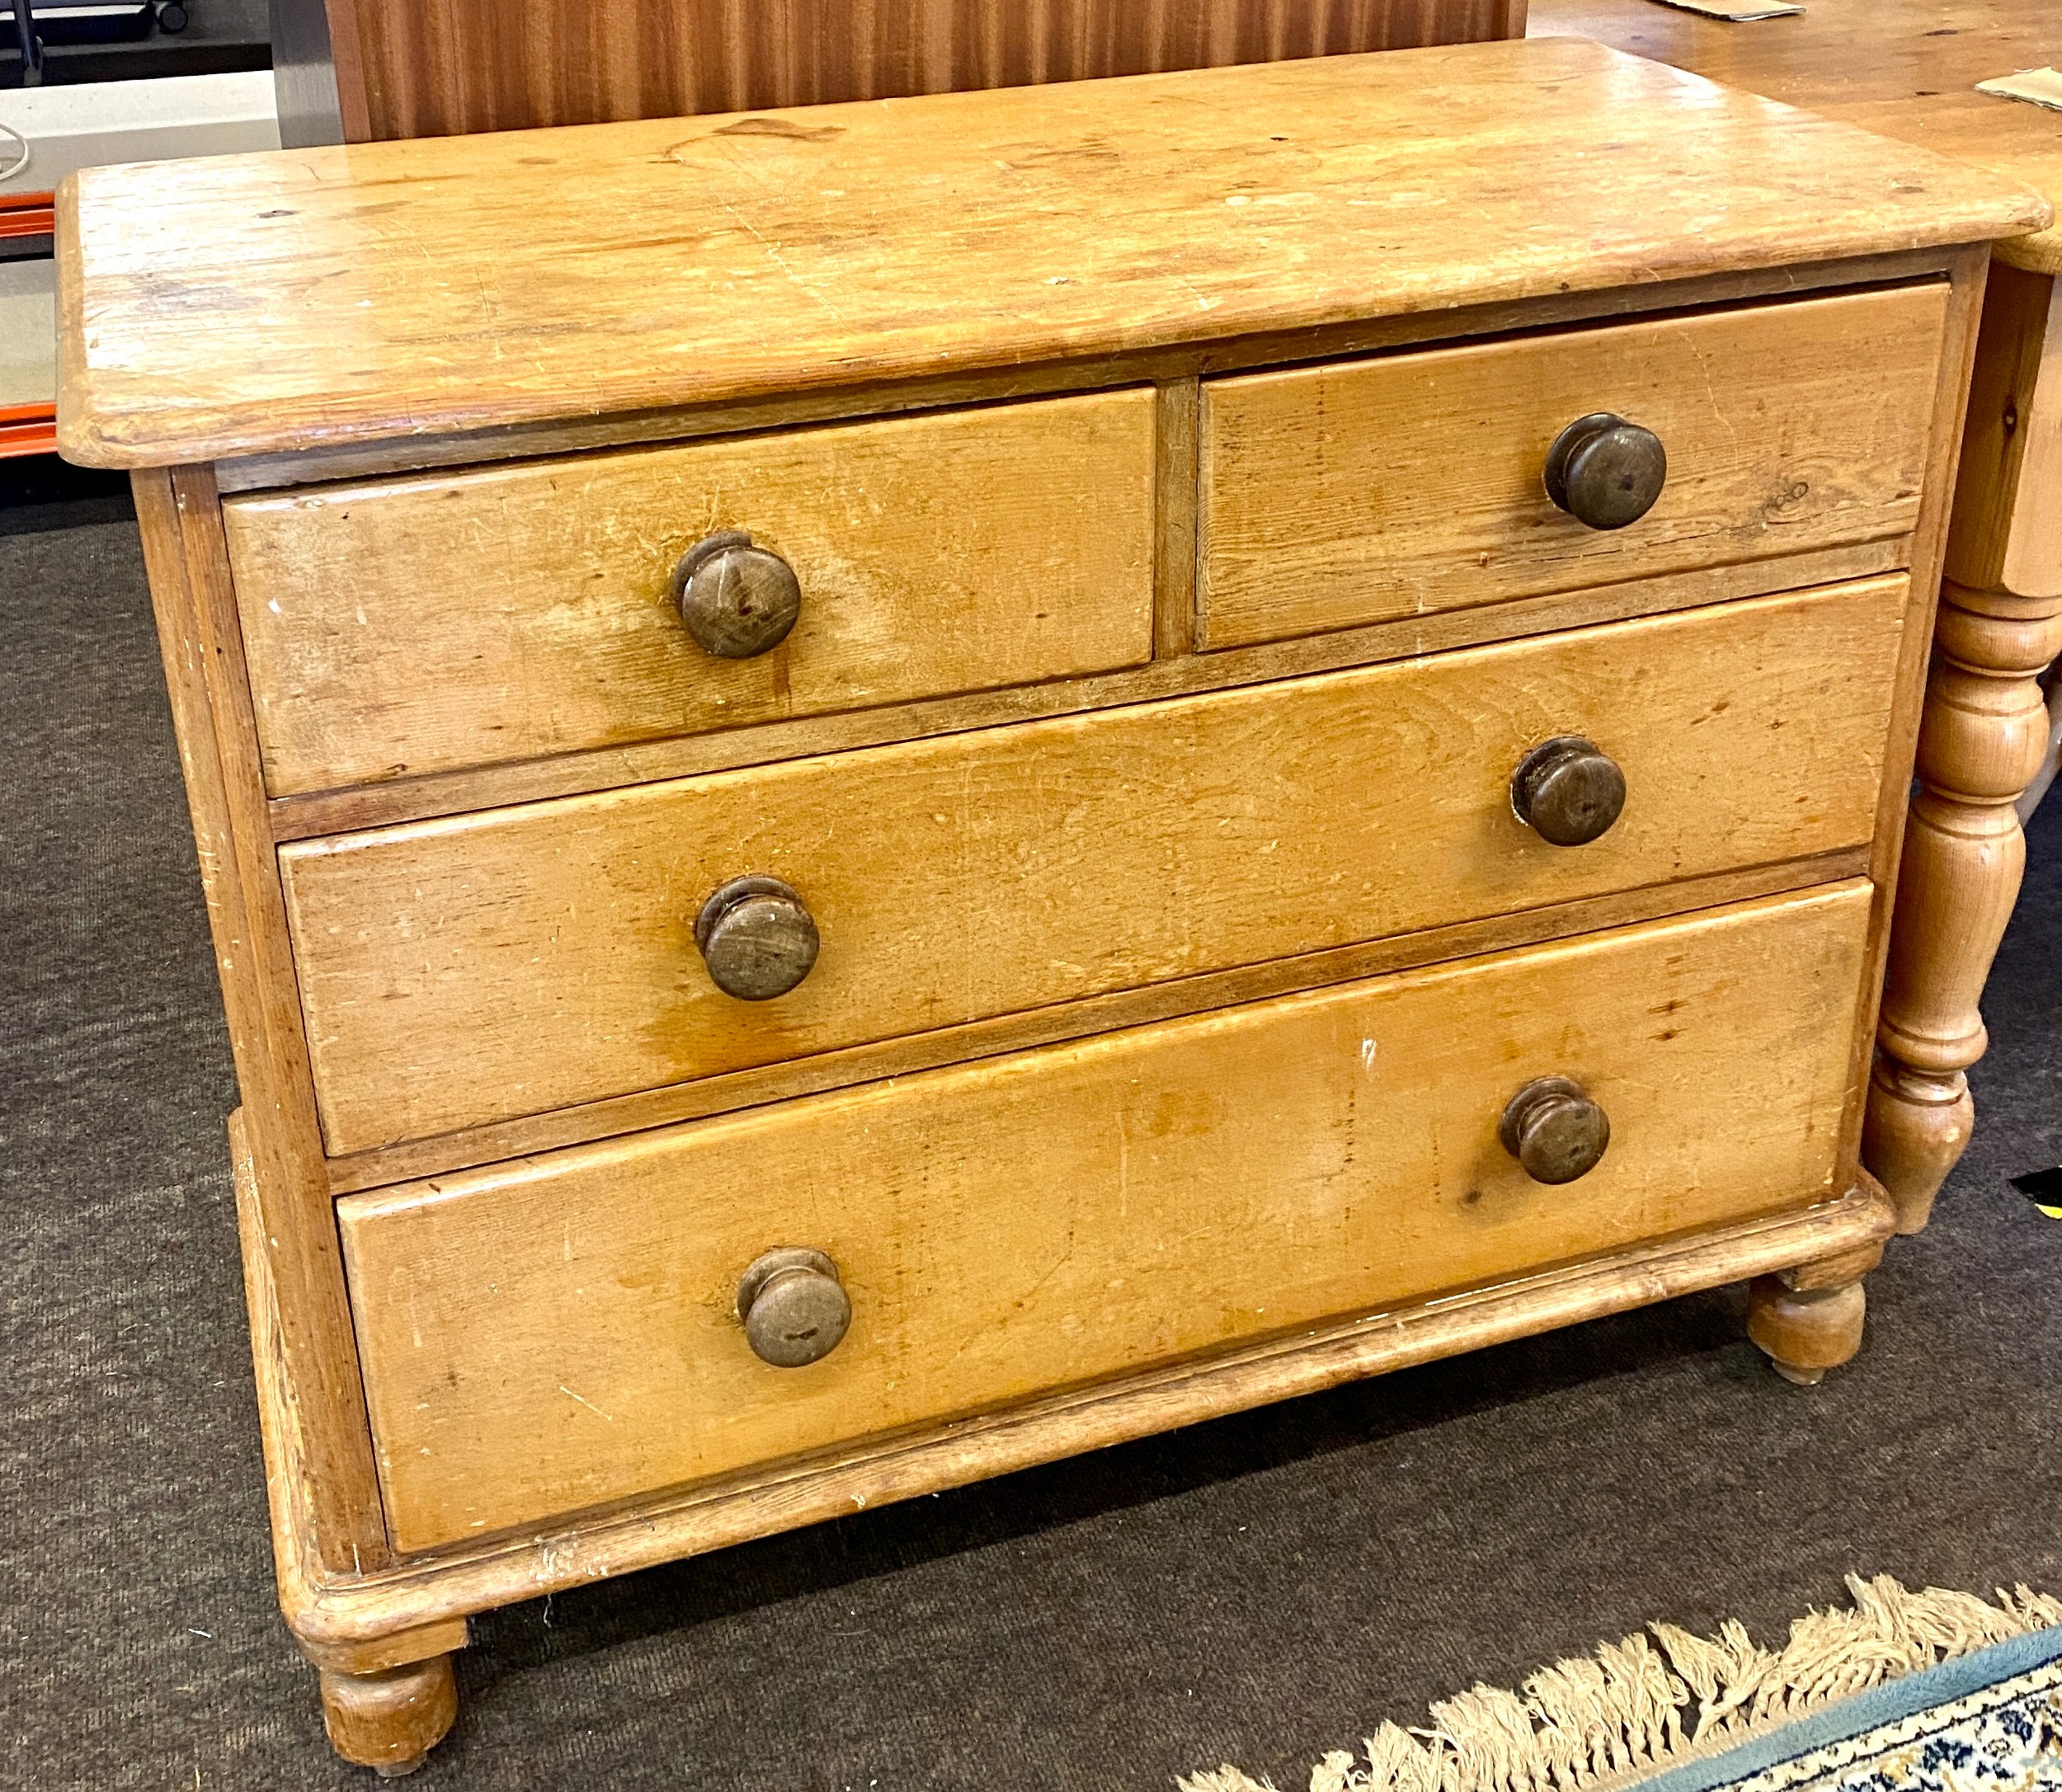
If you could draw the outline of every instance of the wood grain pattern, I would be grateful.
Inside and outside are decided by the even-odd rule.
[[[1937,247],[1711,272],[1658,283],[1598,290],[1571,289],[1523,300],[1466,304],[1441,311],[1391,314],[1209,341],[1167,344],[1106,356],[1023,360],[1004,368],[760,395],[733,402],[665,406],[600,416],[562,416],[439,434],[316,444],[287,452],[258,453],[214,463],[219,488],[225,493],[278,490],[336,481],[739,433],[982,403],[1005,402],[1146,382],[1170,383],[1264,367],[1347,358],[1401,348],[1662,311],[1683,310],[1906,282],[1943,275],[1963,251]]]
[[[1782,1377],[1798,1386],[1815,1386],[1829,1371],[1851,1361],[1861,1348],[1867,1307],[1865,1288],[1860,1281],[1802,1291],[1794,1290],[1777,1276],[1758,1277],[1749,1286],[1748,1334]]]
[[[1783,1285],[1794,1291],[1806,1291],[1842,1286],[1866,1276],[1879,1268],[1884,1257],[1886,1240],[1879,1239],[1830,1257],[1802,1263],[1778,1273]],[[1887,1206],[1889,1198],[1865,1169],[1857,1174],[1857,1184],[1867,1187]]]
[[[1518,1278],[1490,1288],[1415,1302],[1013,1408],[902,1437],[831,1452],[822,1459],[628,1503],[517,1536],[476,1542],[319,1589],[303,1621],[338,1650],[377,1646],[381,1639],[661,1563],[1265,1404],[1880,1244],[1894,1230],[1890,1206],[1864,1176],[1841,1197]]]
[[[61,188],[59,446],[82,463],[125,465],[220,457],[983,370],[1700,275],[1970,242],[2046,225],[2047,203],[2005,180],[1573,40],[1468,45],[886,101],[782,115],[650,122],[90,170]],[[1537,197],[1540,167],[1558,170],[1551,205]]]
[[[457,1691],[450,1656],[441,1655],[368,1674],[353,1674],[324,1667],[319,1677],[326,1730],[333,1748],[347,1762],[375,1768],[382,1778],[402,1777],[418,1768],[431,1749],[447,1734],[457,1716]]]
[[[2005,589],[2022,595],[2062,596],[2062,275],[2046,275],[2049,305],[2042,339],[2041,369],[2031,385],[2027,410],[2019,424],[2027,444],[2020,460],[2013,525],[1996,582]],[[2005,279],[2014,285],[2023,277],[2017,270],[2003,270]]]
[[[1947,567],[1947,576],[1966,589],[2001,590],[2027,597],[2062,597],[2062,280],[2002,266],[1993,270],[1986,294],[1956,492]]]
[[[722,0],[638,0],[633,17],[602,19],[585,0],[327,0],[332,40],[348,37],[351,51],[337,56],[350,142],[807,105],[1523,35],[1526,0],[755,0],[743,7]]]
[[[2053,114],[2027,103],[1977,93],[1977,82],[2062,60],[2052,0],[1819,0],[1775,29],[1748,31],[1635,0],[1534,0],[1528,27],[1536,35],[1575,33],[1883,134],[1996,170],[2062,200],[2062,138]],[[2000,244],[2001,260],[2050,273],[2062,273],[2062,230],[2050,229]]]
[[[984,1409],[1413,1296],[1827,1197],[1833,1186],[1868,892],[1854,884],[1826,892],[1230,1011],[340,1203],[390,1520],[403,1550],[435,1547],[641,1493]],[[836,1260],[855,1310],[845,1343],[807,1371],[770,1371],[744,1347],[734,1310],[737,1273],[764,1249],[809,1243]],[[1531,1182],[1495,1141],[1496,1120],[1512,1089],[1545,1073],[1575,1075],[1612,1114],[1612,1148],[1588,1178],[1551,1191]]]
[[[278,1345],[305,1403],[303,1448],[312,1546],[318,1571],[379,1566],[387,1554],[337,1235],[257,758],[214,494],[205,468],[141,474],[131,481],[238,1082],[254,1124],[251,1142],[270,1283],[279,1291]]]
[[[556,758],[275,798],[269,805],[275,839],[285,842],[914,739],[1205,692],[1504,641],[1873,576],[1909,564],[1909,540],[1895,539],[1763,561],[1702,569],[1202,655],[1177,650],[1193,635],[1193,595],[1184,603],[1164,584],[1155,626],[1167,625],[1164,657],[1136,669],[968,695],[657,741]]]
[[[1154,651],[1158,660],[1178,659],[1187,656],[1194,644],[1198,581],[1198,425],[1201,383],[1193,379],[1162,383],[1158,390],[1156,512],[1158,525],[1154,615]]]
[[[1945,283],[1499,341],[1205,382],[1202,411],[1203,529],[1198,645],[1222,647],[1910,532],[1918,511],[1948,295]],[[1541,479],[1549,446],[1565,424],[1600,411],[1617,412],[1659,434],[1667,452],[1668,479],[1656,506],[1628,528],[1594,530],[1553,506]]]
[[[1043,1005],[1556,901],[1836,849],[1870,835],[1907,586],[1898,577],[1390,666],[285,847],[280,853],[326,1136],[340,1153]],[[808,981],[779,1001],[742,1005],[717,992],[696,959],[688,926],[711,890],[749,871],[779,876],[802,894],[823,943]],[[1531,745],[1565,732],[1594,738],[1623,764],[1631,791],[1618,826],[1587,848],[1549,847],[1511,812],[1509,779]]]
[[[1004,407],[228,501],[224,508],[270,789],[296,793],[1097,671],[1146,661],[1153,653],[1156,394],[1148,387]],[[754,659],[718,659],[700,650],[683,625],[669,586],[676,562],[704,536],[741,529],[793,567],[803,589],[801,616],[782,645]]]
[[[468,1639],[464,1617],[448,1613],[421,1622],[380,1625],[370,1630],[336,1625],[330,1604],[338,1588],[360,1587],[379,1571],[379,1563],[353,1563],[348,1573],[325,1567],[318,1545],[316,1496],[306,1440],[311,1422],[284,1348],[278,1301],[252,1141],[239,1108],[228,1119],[236,1211],[275,1572],[282,1614],[298,1646],[317,1665],[352,1673],[375,1672],[463,1649]]]
[[[1862,847],[1579,900],[1160,984],[823,1053],[329,1159],[330,1186],[339,1196],[479,1167],[512,1158],[867,1083],[1349,981],[1816,887],[1868,874],[1871,849]]]

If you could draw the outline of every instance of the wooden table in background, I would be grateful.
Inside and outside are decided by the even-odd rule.
[[[1974,1114],[1965,1074],[1986,1047],[1979,999],[2020,887],[2026,849],[2015,803],[2043,766],[2050,730],[2039,678],[2062,644],[2062,228],[1998,245],[1986,299],[1951,534],[1881,1018],[1865,1149],[1867,1163],[1898,1202],[1902,1230],[1917,1230],[1967,1141]],[[1644,0],[1534,0],[1532,35],[1579,35],[2009,174],[2062,197],[2062,114],[1975,91],[1977,82],[2062,61],[2062,7],[2047,0],[1811,0],[1805,15],[1739,26],[1707,21]]]

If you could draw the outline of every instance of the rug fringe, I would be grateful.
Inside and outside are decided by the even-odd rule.
[[[2062,1602],[2020,1586],[1990,1602],[1968,1592],[1930,1587],[1914,1593],[1889,1575],[1867,1580],[1848,1575],[1853,1611],[1813,1611],[1793,1621],[1787,1644],[1775,1652],[1759,1648],[1740,1624],[1729,1620],[1709,1639],[1659,1622],[1585,1658],[1565,1660],[1533,1673],[1518,1693],[1481,1685],[1431,1707],[1432,1728],[1410,1731],[1388,1721],[1364,1745],[1365,1763],[1344,1751],[1329,1753],[1311,1773],[1310,1792],[1611,1792],[1694,1756],[1729,1747],[1833,1702],[2015,1636],[2062,1625]],[[1179,1780],[1179,1792],[1278,1792],[1227,1765]]]

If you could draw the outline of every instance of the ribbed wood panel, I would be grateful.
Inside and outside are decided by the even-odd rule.
[[[1041,82],[1523,35],[1527,0],[643,0],[637,5],[581,0],[327,0],[346,135],[360,141],[772,107]]]

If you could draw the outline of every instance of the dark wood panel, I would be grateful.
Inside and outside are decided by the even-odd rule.
[[[644,0],[634,7],[581,0],[327,0],[345,135],[355,141],[735,111],[1039,82],[1523,35],[1527,0]]]

